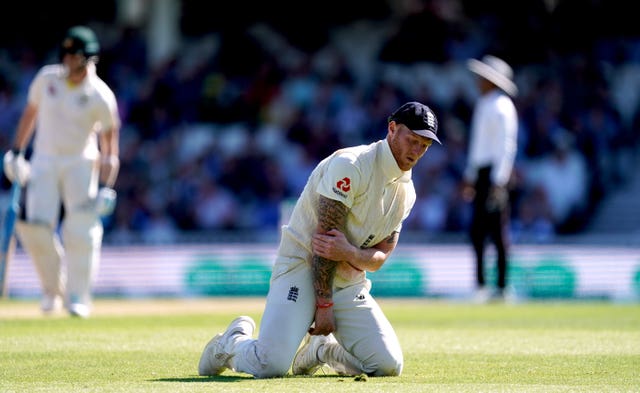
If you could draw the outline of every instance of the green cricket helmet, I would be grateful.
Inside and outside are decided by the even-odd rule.
[[[82,54],[87,58],[94,57],[99,55],[100,47],[97,37],[92,29],[85,26],[74,26],[67,31],[61,44],[60,53],[61,58],[66,54]]]

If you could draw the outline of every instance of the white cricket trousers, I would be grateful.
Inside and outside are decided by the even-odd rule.
[[[289,371],[294,356],[313,321],[315,312],[315,297],[310,266],[306,261],[282,257],[278,257],[275,264],[257,339],[250,338],[238,342],[234,349],[231,364],[232,369],[252,375],[257,378],[281,377]],[[333,302],[337,326],[334,335],[341,347],[325,351],[325,356],[333,356],[333,359],[323,359],[338,371],[352,375],[364,373],[374,376],[393,376],[400,375],[403,365],[403,356],[399,341],[390,323],[376,302],[369,293],[370,282],[366,279],[358,283],[344,288],[334,288]]]

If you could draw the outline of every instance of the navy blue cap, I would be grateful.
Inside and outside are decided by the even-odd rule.
[[[437,136],[438,126],[438,121],[436,116],[432,110],[427,106],[419,102],[413,101],[404,104],[395,111],[388,119],[389,122],[394,121],[403,124],[412,131],[417,134],[434,140],[440,144],[441,143]]]

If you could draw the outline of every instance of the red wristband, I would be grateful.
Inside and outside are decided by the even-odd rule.
[[[322,303],[318,303],[316,304],[317,308],[329,308],[333,306],[335,304],[331,301],[327,303],[321,304]]]

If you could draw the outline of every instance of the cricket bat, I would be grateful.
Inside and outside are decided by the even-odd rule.
[[[0,294],[2,298],[8,297],[7,284],[7,278],[8,266],[15,249],[15,238],[14,233],[15,223],[20,211],[20,200],[22,188],[17,181],[12,184],[10,192],[10,198],[9,203],[3,214],[0,229]]]

